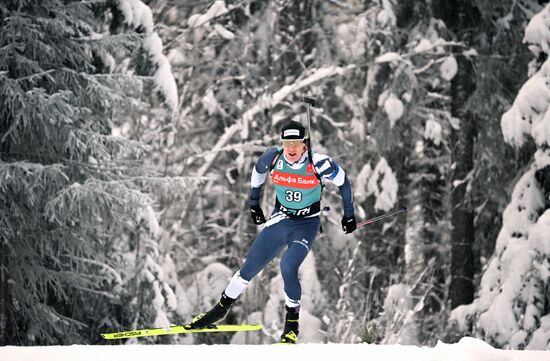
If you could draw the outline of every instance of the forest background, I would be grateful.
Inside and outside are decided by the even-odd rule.
[[[453,341],[470,334],[501,348],[548,349],[550,337],[550,247],[544,235],[549,226],[548,133],[544,117],[550,98],[546,80],[550,11],[543,0],[321,1],[190,1],[149,0],[57,1],[6,0],[0,6],[0,344],[33,345],[100,343],[99,332],[185,323],[212,305],[235,270],[239,268],[258,229],[249,218],[247,201],[251,166],[266,147],[278,145],[278,127],[287,119],[306,121],[301,95],[314,96],[320,104],[311,110],[313,150],[329,154],[344,167],[353,185],[358,221],[399,207],[408,207],[407,214],[344,235],[340,228],[341,202],[336,187],[324,187],[323,202],[333,210],[322,218],[323,230],[300,272],[304,291],[301,324],[302,342],[365,342],[434,345],[438,340]],[[229,322],[261,322],[265,327],[263,334],[200,336],[175,336],[139,340],[146,343],[270,343],[280,335],[284,305],[278,262],[272,262],[255,280],[233,310]],[[261,203],[265,212],[271,208],[274,194],[268,185]]]

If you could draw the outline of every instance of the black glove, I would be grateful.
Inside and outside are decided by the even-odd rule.
[[[357,226],[356,221],[354,216],[353,215],[349,217],[343,216],[341,221],[343,233],[349,234],[356,230]]]
[[[258,225],[262,224],[266,222],[263,212],[260,206],[258,205],[254,205],[256,206],[251,206],[250,209],[252,219],[255,224]]]

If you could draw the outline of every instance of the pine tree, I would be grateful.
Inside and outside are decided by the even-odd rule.
[[[46,344],[85,343],[97,340],[98,328],[127,323],[123,314],[115,312],[120,296],[125,293],[122,270],[118,268],[121,257],[115,234],[129,224],[136,223],[140,211],[152,203],[152,190],[169,187],[181,194],[187,184],[181,179],[163,180],[153,171],[140,167],[142,157],[147,150],[144,144],[113,135],[113,130],[144,109],[146,105],[136,96],[143,85],[143,79],[117,71],[115,59],[131,56],[140,39],[135,33],[112,35],[98,32],[103,24],[100,16],[109,13],[111,4],[49,0],[40,2],[30,1],[7,1],[0,5],[0,123],[0,210],[2,226],[0,230],[0,344]]]
[[[440,311],[444,308],[446,271],[445,262],[447,255],[444,229],[448,223],[447,210],[445,204],[449,190],[446,174],[449,168],[449,136],[451,125],[449,93],[449,82],[455,74],[455,60],[449,50],[449,44],[444,38],[446,30],[444,25],[432,15],[429,4],[421,2],[399,4],[392,9],[395,19],[388,35],[387,47],[373,60],[375,64],[387,65],[384,87],[377,100],[375,116],[371,129],[374,137],[380,145],[377,150],[385,156],[395,171],[399,189],[397,199],[401,198],[408,209],[403,237],[405,246],[400,254],[403,268],[398,278],[403,282],[389,281],[384,317],[379,318],[385,329],[384,342],[426,343],[440,328]]]
[[[474,216],[471,202],[467,202],[467,178],[473,167],[475,127],[476,121],[475,115],[467,106],[468,100],[473,94],[476,87],[476,78],[471,58],[462,54],[458,59],[458,75],[453,79],[451,88],[452,106],[452,116],[460,120],[460,126],[453,130],[452,137],[453,161],[455,165],[452,178],[453,183],[452,202],[452,254],[451,275],[452,279],[450,287],[451,308],[472,301],[474,290],[473,280],[474,272],[473,261],[474,225]],[[459,34],[456,40],[469,44],[473,43],[472,39],[476,32],[476,26],[480,21],[480,15],[478,10],[471,2],[446,2],[442,7],[443,18],[449,30],[455,34]]]
[[[512,146],[521,147],[532,139],[536,148],[532,163],[521,171],[512,193],[510,202],[503,213],[503,224],[497,238],[494,253],[482,277],[479,293],[471,304],[458,307],[453,312],[452,318],[461,333],[475,333],[495,346],[503,348],[549,350],[550,346],[548,332],[548,273],[550,269],[550,258],[547,239],[548,229],[548,196],[550,188],[548,184],[548,149],[547,116],[550,103],[549,90],[546,81],[548,77],[548,26],[545,19],[550,8],[548,5],[533,17],[525,30],[524,40],[530,44],[529,48],[536,57],[529,65],[530,77],[520,89],[510,108],[502,115],[501,124],[504,140]]]
[[[315,250],[320,278],[329,300],[325,313],[334,315],[342,281],[351,286],[342,295],[341,309],[354,309],[368,321],[380,313],[388,286],[405,280],[412,284],[422,275],[415,301],[430,315],[425,322],[419,319],[422,341],[434,336],[443,326],[449,273],[450,201],[450,131],[457,133],[460,125],[451,115],[450,82],[459,62],[471,58],[477,78],[476,91],[467,102],[468,111],[476,116],[476,136],[480,139],[473,147],[473,167],[466,178],[457,175],[474,216],[476,231],[474,270],[478,273],[496,238],[495,216],[507,201],[505,189],[514,171],[525,164],[525,156],[518,157],[498,142],[499,111],[503,109],[522,76],[523,53],[512,44],[519,43],[515,29],[522,24],[515,14],[527,8],[514,2],[476,2],[483,18],[474,44],[444,43],[455,38],[441,21],[444,2],[371,2],[273,1],[184,3],[173,6],[162,1],[151,1],[164,25],[163,36],[170,50],[169,57],[181,79],[180,113],[174,127],[167,127],[166,149],[155,154],[155,161],[165,166],[167,174],[179,175],[186,170],[215,178],[190,202],[178,204],[166,197],[164,201],[169,207],[164,220],[173,220],[171,239],[184,241],[174,249],[185,262],[177,262],[181,274],[196,274],[216,260],[234,269],[238,267],[257,228],[248,221],[246,198],[250,168],[261,150],[276,143],[276,129],[282,120],[292,118],[304,120],[304,112],[295,95],[314,94],[323,102],[313,113],[315,150],[328,150],[344,166],[354,185],[358,219],[377,212],[376,205],[389,192],[369,193],[369,182],[373,189],[382,190],[383,174],[372,171],[384,161],[399,185],[395,199],[409,200],[409,215],[384,224],[375,224],[344,239],[337,226],[338,206],[333,207],[329,222],[324,223],[323,247]],[[267,293],[259,289],[246,303],[252,306],[242,314],[261,309]],[[404,261],[403,242],[416,247],[419,263]],[[319,70],[325,70],[339,68],[332,75],[297,88]],[[322,199],[331,206],[339,203],[338,195],[327,186]],[[365,322],[359,319],[346,324],[350,341]],[[272,193],[264,194],[264,211],[271,207]],[[356,254],[353,240],[368,237]],[[361,272],[346,272],[350,259]],[[258,282],[267,282],[273,271],[269,269]],[[377,59],[386,53],[392,60]],[[428,42],[442,46],[427,47]],[[421,206],[413,212],[412,204]],[[366,307],[365,298],[373,301]]]

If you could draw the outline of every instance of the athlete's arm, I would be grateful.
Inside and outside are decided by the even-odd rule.
[[[261,155],[253,168],[251,178],[251,185],[249,203],[250,206],[258,206],[260,203],[261,195],[264,183],[268,174],[271,169],[272,162],[278,154],[278,148],[269,148]]]
[[[343,184],[339,188],[340,194],[343,201],[344,215],[346,217],[350,217],[354,215],[353,194],[351,184],[347,176],[344,176],[344,180]]]
[[[320,177],[333,183],[339,187],[340,194],[343,202],[344,214],[345,217],[350,217],[354,215],[353,194],[351,184],[344,171],[337,162],[333,161],[332,158],[326,155],[315,153],[313,156],[313,161],[316,171]]]

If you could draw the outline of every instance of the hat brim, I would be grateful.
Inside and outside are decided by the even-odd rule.
[[[296,140],[305,141],[305,138],[303,137],[293,136],[291,137],[284,137],[286,138],[281,137],[280,139],[281,141],[292,140]]]

